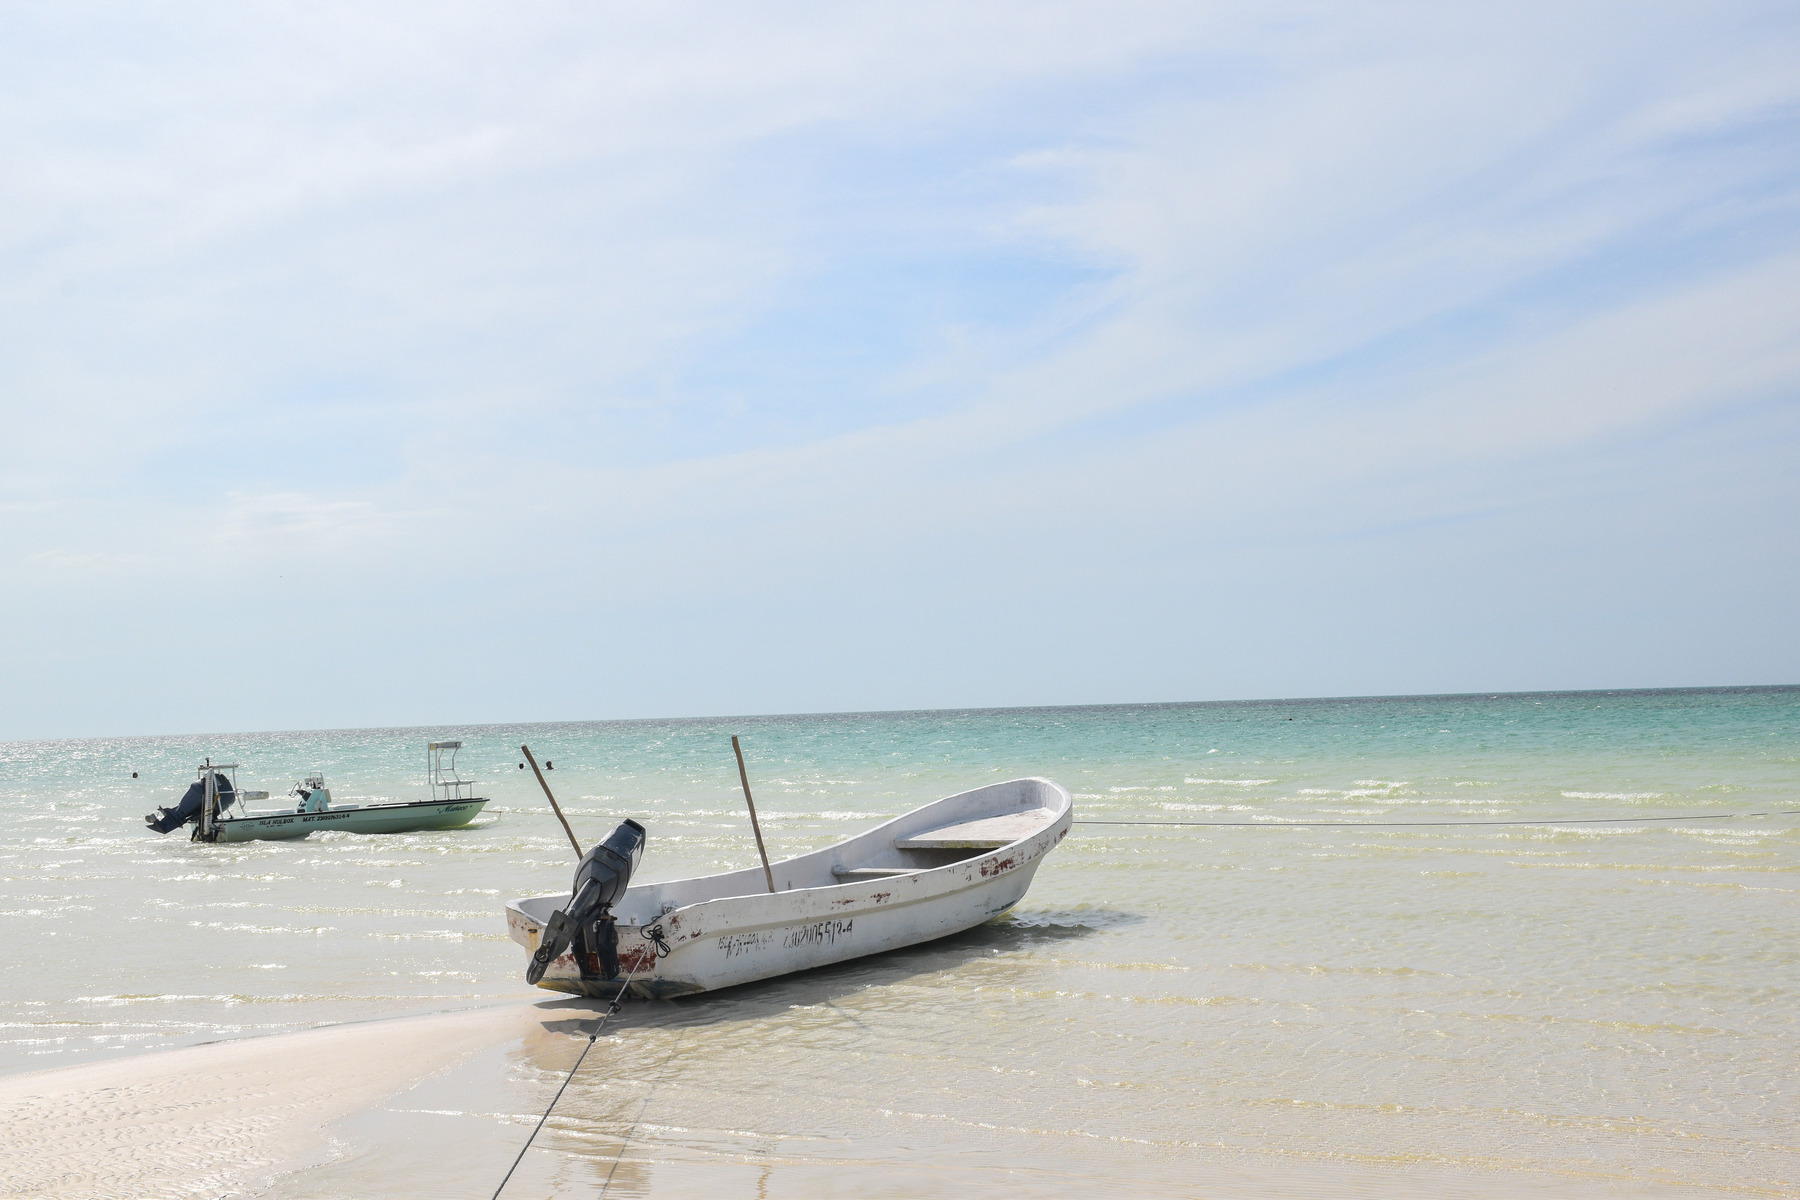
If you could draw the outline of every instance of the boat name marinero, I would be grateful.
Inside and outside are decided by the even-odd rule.
[[[853,931],[853,919],[823,921],[787,930],[783,939],[784,949],[815,945],[833,945],[839,937],[848,937]]]

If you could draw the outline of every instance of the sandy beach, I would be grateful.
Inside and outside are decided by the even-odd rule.
[[[236,1040],[0,1079],[0,1183],[7,1197],[98,1198],[310,1197],[489,1195],[536,1120],[506,1069],[527,1058],[543,1069],[534,1100],[543,1104],[555,1090],[551,1074],[572,1065],[599,1010],[580,1001],[554,1001],[332,1026],[294,1034]],[[583,1068],[623,1086],[635,1128],[594,1136],[579,1090],[551,1123],[507,1186],[515,1196],[764,1195],[773,1177],[788,1195],[912,1195],[974,1176],[987,1194],[1087,1195],[1099,1183],[1125,1194],[1174,1196],[1495,1195],[1504,1190],[1497,1178],[1436,1170],[1429,1163],[1379,1171],[1357,1164],[1265,1166],[1171,1161],[1167,1147],[1098,1143],[1064,1149],[1033,1164],[988,1161],[932,1139],[845,1154],[826,1137],[773,1154],[755,1130],[714,1130],[710,1146],[665,1135],[697,1133],[648,1110],[673,1054],[630,1055],[631,1017],[654,1027],[669,1021],[669,1006],[637,1008],[597,1044]],[[1512,1178],[1536,1195],[1615,1195],[1611,1187]]]
[[[609,1023],[567,1095],[505,1189],[506,1196],[911,1196],[970,1186],[986,1196],[1325,1197],[1674,1197],[1781,1194],[1755,1185],[1722,1187],[1513,1160],[1423,1153],[1255,1155],[1178,1136],[1140,1136],[1069,1124],[1054,1102],[1039,1104],[1022,1120],[1016,1080],[997,1080],[992,1122],[967,1117],[983,1106],[983,1082],[1006,1072],[991,1049],[933,1046],[928,1034],[872,1059],[857,1048],[869,1031],[853,994],[870,983],[917,976],[903,953],[858,969],[831,970],[703,1003],[633,1005]],[[98,1198],[260,1197],[264,1200],[401,1200],[490,1195],[585,1043],[599,1009],[586,1001],[554,1000],[461,1012],[402,1017],[203,1045],[0,1079],[0,1196]],[[716,1085],[722,1043],[756,1054],[762,1038],[779,1067],[752,1083],[731,1063],[729,1090]],[[846,1137],[833,1110],[858,1093],[887,1126]],[[897,1069],[936,1061],[941,1087],[900,1086],[879,1095]],[[819,1075],[789,1076],[796,1055],[829,1063],[837,1087],[821,1088]],[[839,1054],[816,1043],[836,1030]],[[946,1070],[946,1051],[965,1061]]]
[[[456,1013],[365,1022],[284,1035],[219,1042],[130,1058],[0,1078],[0,1159],[5,1195],[52,1197],[166,1197],[252,1195],[266,1191],[281,1175],[330,1160],[334,1143],[329,1129],[481,1050],[524,1040],[568,1018],[568,1006],[523,1004]]]

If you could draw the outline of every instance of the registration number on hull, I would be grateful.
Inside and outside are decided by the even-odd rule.
[[[717,945],[727,959],[757,953],[778,943],[784,949],[835,945],[839,940],[851,938],[854,928],[854,918],[814,922],[781,930],[772,930],[720,936],[717,940]]]

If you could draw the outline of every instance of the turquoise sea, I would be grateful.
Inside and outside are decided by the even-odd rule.
[[[346,1020],[533,999],[500,911],[505,898],[566,888],[573,855],[517,749],[529,742],[585,843],[630,815],[650,828],[642,878],[683,875],[755,862],[728,736],[741,735],[772,855],[814,848],[941,795],[1016,775],[1048,775],[1071,790],[1080,820],[1195,824],[1079,824],[1011,916],[937,945],[709,997],[630,1007],[569,1090],[534,1159],[538,1192],[637,1194],[709,1170],[775,1194],[822,1194],[843,1164],[913,1163],[926,1188],[969,1177],[990,1194],[1090,1193],[1095,1175],[1140,1194],[1255,1193],[1265,1173],[1381,1192],[1383,1179],[1437,1180],[1428,1190],[1795,1195],[1800,1183],[1800,688],[1757,688],[1221,703],[123,738],[0,744],[0,1071],[22,1071]],[[179,795],[203,757],[240,764],[239,784],[280,794],[317,770],[340,801],[423,797],[426,741],[463,738],[459,767],[493,803],[473,828],[437,833],[210,846],[146,831],[141,815]],[[506,1064],[516,1101],[494,1112],[457,1105],[454,1078],[390,1108],[389,1120],[423,1151],[385,1194],[440,1195],[518,1141],[574,1053],[549,1045]],[[339,1159],[279,1194],[357,1194],[378,1169],[349,1138]],[[1578,825],[1580,819],[1672,817],[1678,820]],[[1524,825],[1376,824],[1486,820]]]

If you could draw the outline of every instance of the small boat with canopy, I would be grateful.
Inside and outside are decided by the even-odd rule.
[[[371,834],[450,829],[467,825],[489,801],[473,794],[474,782],[461,779],[454,760],[462,745],[459,740],[427,743],[427,800],[370,804],[335,804],[321,774],[312,774],[287,793],[294,799],[293,807],[260,811],[249,808],[251,802],[269,800],[269,792],[241,790],[237,784],[237,764],[213,764],[209,758],[197,768],[198,778],[175,805],[156,810],[145,818],[148,828],[162,834],[192,824],[191,840],[213,842],[296,839],[327,830]]]

